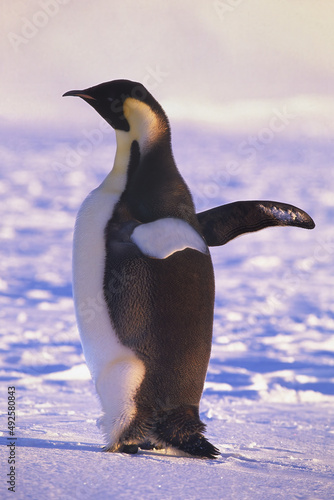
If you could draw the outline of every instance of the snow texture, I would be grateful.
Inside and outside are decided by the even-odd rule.
[[[213,349],[200,410],[210,441],[219,446],[222,455],[215,461],[176,457],[163,452],[143,451],[134,456],[101,453],[102,438],[96,425],[99,407],[82,352],[75,322],[71,292],[71,244],[75,216],[82,199],[105,177],[114,156],[115,142],[111,134],[88,154],[80,156],[80,164],[73,167],[65,160],[77,150],[81,138],[45,140],[42,136],[21,136],[15,148],[8,138],[1,146],[1,319],[0,355],[1,359],[1,399],[5,405],[8,386],[16,386],[17,428],[17,473],[15,498],[103,499],[107,498],[286,499],[334,499],[334,391],[333,220],[334,206],[332,194],[334,188],[333,161],[328,143],[312,139],[293,142],[277,138],[250,158],[237,152],[240,138],[177,123],[173,130],[174,155],[181,171],[192,190],[198,211],[240,199],[271,199],[292,203],[305,209],[314,217],[317,227],[313,232],[296,228],[273,228],[241,237],[224,246],[212,250],[216,279],[216,298]],[[6,418],[1,419],[1,497],[12,498],[6,487],[8,434]]]

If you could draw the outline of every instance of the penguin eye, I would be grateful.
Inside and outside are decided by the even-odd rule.
[[[109,101],[110,109],[113,113],[119,114],[123,114],[123,104],[120,99],[115,99],[108,97],[107,100]]]

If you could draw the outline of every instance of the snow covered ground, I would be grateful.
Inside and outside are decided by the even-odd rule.
[[[133,456],[100,453],[102,438],[95,424],[99,408],[84,360],[76,327],[71,296],[71,240],[76,211],[86,194],[104,178],[113,161],[115,146],[113,133],[101,131],[98,119],[92,114],[91,125],[79,123],[75,132],[18,132],[13,140],[9,131],[3,131],[0,149],[1,236],[0,275],[1,330],[0,347],[1,434],[0,439],[1,466],[0,489],[1,498],[34,499],[176,498],[187,499],[334,499],[334,305],[333,300],[334,260],[334,179],[332,137],[308,132],[293,135],[258,131],[256,147],[250,145],[248,136],[227,133],[184,122],[172,123],[174,153],[181,172],[192,190],[198,211],[228,202],[245,199],[271,199],[295,204],[309,212],[318,226],[312,231],[290,228],[273,228],[239,238],[225,246],[212,250],[216,279],[216,301],[213,350],[201,406],[201,417],[207,425],[207,436],[221,451],[221,457],[214,461],[175,457],[161,452],[142,452]],[[6,414],[7,388],[16,386],[16,494],[7,490],[8,459],[10,450]]]
[[[334,500],[334,197],[333,2],[273,0],[202,0],[137,1],[14,0],[1,4],[2,95],[0,113],[0,498],[33,499],[118,499]],[[241,237],[223,247],[212,249],[216,278],[216,299],[213,350],[200,410],[210,441],[221,449],[221,457],[214,461],[176,457],[160,452],[142,452],[133,456],[101,453],[102,438],[95,423],[100,411],[82,353],[71,299],[71,245],[75,215],[83,199],[107,174],[113,162],[115,147],[114,134],[83,101],[60,99],[63,92],[118,78],[127,78],[143,82],[164,107],[172,123],[174,153],[180,169],[192,191],[198,211],[237,200],[270,199],[295,204],[310,213],[317,225],[313,231],[290,228],[273,228]],[[8,387],[15,387],[17,425],[14,436],[9,435],[7,416]],[[10,452],[15,453],[15,493],[8,490]]]

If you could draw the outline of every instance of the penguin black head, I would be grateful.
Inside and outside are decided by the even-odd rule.
[[[154,127],[161,130],[169,130],[168,120],[161,106],[141,83],[125,80],[114,80],[81,90],[73,90],[65,93],[63,96],[79,96],[89,104],[116,130],[127,132],[133,127],[137,128]]]

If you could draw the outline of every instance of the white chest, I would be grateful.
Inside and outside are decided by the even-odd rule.
[[[75,225],[73,251],[73,292],[78,325],[86,361],[94,379],[98,377],[100,368],[113,357],[123,356],[127,349],[120,345],[112,326],[104,298],[103,286],[105,259],[105,246],[104,233],[105,227],[113,211],[114,205],[119,200],[116,194],[106,193],[99,187],[87,197],[80,208]]]

